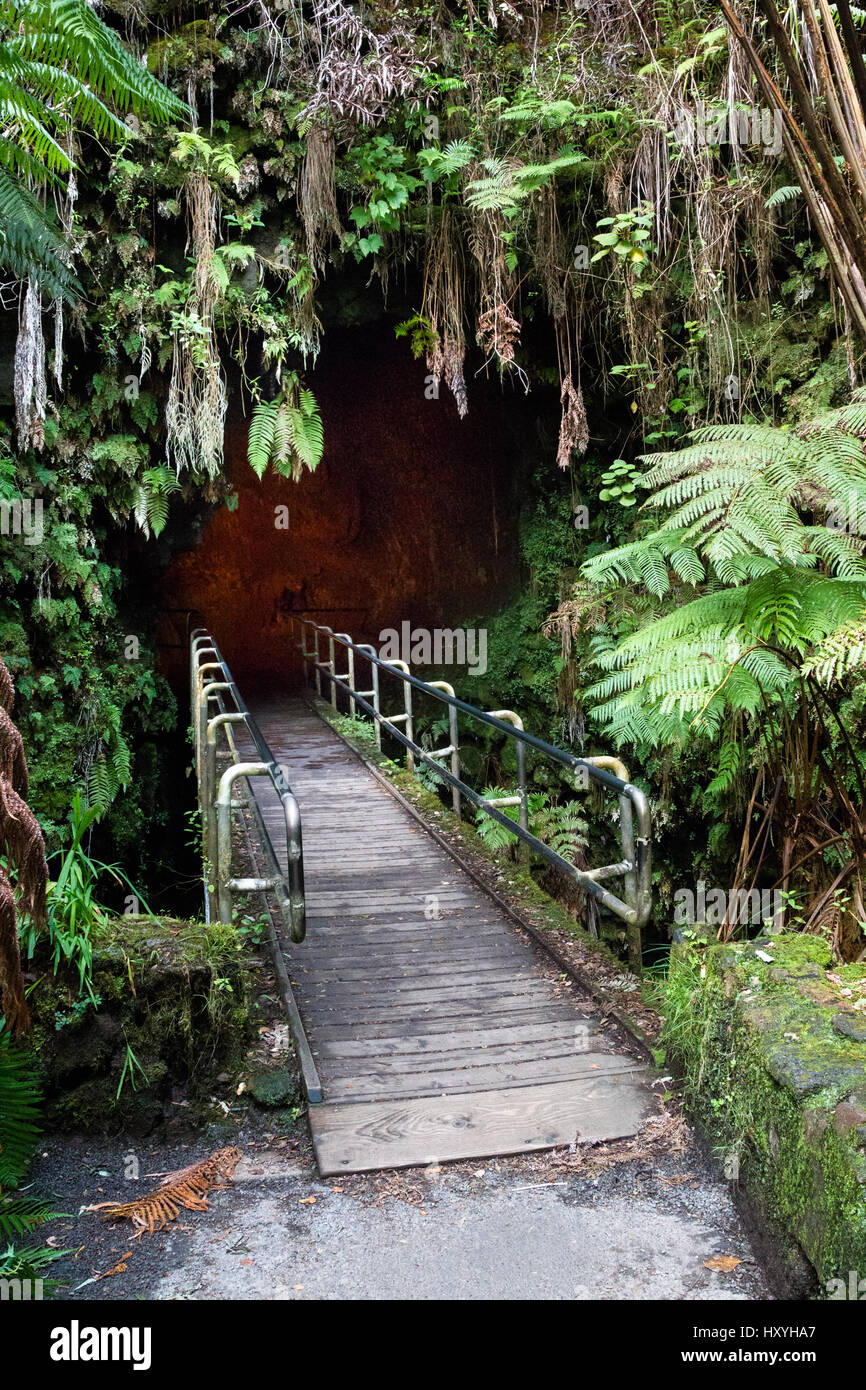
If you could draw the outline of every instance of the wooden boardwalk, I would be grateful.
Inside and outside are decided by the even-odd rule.
[[[284,948],[295,997],[323,1084],[324,1101],[308,1110],[317,1159],[323,1174],[420,1164],[624,1137],[633,1134],[652,1106],[647,1067],[613,1046],[598,1015],[578,1002],[555,968],[309,707],[298,699],[252,699],[250,707],[276,759],[284,765],[301,809],[307,898],[307,940]],[[281,809],[264,778],[251,781],[263,817],[281,854]]]

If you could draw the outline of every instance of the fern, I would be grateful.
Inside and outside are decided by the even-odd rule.
[[[515,159],[489,158],[483,161],[484,176],[470,181],[466,186],[466,198],[470,207],[478,211],[495,210],[507,211],[516,209],[523,200],[541,187],[550,179],[588,161],[586,155],[566,149],[545,164],[520,165]]]
[[[39,1122],[39,1094],[30,1058],[11,1038],[0,1018],[0,1192],[19,1185],[32,1158],[40,1131]],[[5,1232],[0,1220],[0,1234]],[[6,1209],[0,1204],[0,1213]]]
[[[89,128],[100,140],[118,142],[132,135],[121,114],[130,110],[160,122],[187,118],[184,105],[140,64],[85,0],[0,0],[0,179],[0,263],[16,277],[30,276],[53,296],[71,298],[79,288],[68,266],[68,253],[56,222],[30,190],[56,188],[60,176],[71,171],[70,138],[73,129]]]
[[[769,701],[797,699],[800,680],[808,674],[826,686],[862,664],[866,655],[866,563],[858,519],[866,516],[866,392],[858,391],[847,406],[827,412],[792,432],[756,424],[716,426],[697,432],[685,448],[648,459],[644,482],[653,491],[642,508],[658,520],[640,539],[593,557],[583,566],[582,579],[591,586],[641,585],[664,602],[667,610],[617,642],[592,649],[600,676],[588,692],[599,718],[617,744],[682,742],[695,727],[713,737],[731,712],[754,718]],[[722,762],[708,790],[715,796],[732,784],[734,763]]]
[[[532,832],[565,860],[573,864],[587,843],[588,823],[583,815],[580,802],[571,801],[561,805],[546,805],[540,808],[531,822]]]
[[[21,1247],[14,1244],[17,1238],[30,1236],[41,1225],[58,1215],[49,1203],[40,1198],[14,1191],[19,1187],[33,1156],[40,1131],[39,1119],[40,1099],[32,1058],[12,1041],[0,1017],[0,1242],[8,1241],[5,1247],[0,1243],[0,1279],[36,1279],[52,1263],[68,1252],[29,1245]]]
[[[260,479],[270,464],[282,475],[297,480],[305,468],[314,471],[321,459],[324,445],[323,426],[314,395],[311,391],[298,385],[296,379],[291,379],[287,393],[271,401],[258,401],[254,407],[248,437],[248,461]]]
[[[778,188],[765,200],[765,208],[770,209],[803,196],[801,187],[798,185],[786,185]]]
[[[587,843],[588,824],[582,814],[580,802],[571,801],[563,805],[553,805],[547,792],[529,792],[527,799],[527,808],[530,832],[569,862],[574,862],[580,851]],[[496,851],[513,846],[516,838],[505,826],[480,809],[477,814],[476,830],[488,847]],[[513,795],[513,791],[498,786],[485,788],[483,794],[486,799],[494,800]],[[519,806],[498,806],[500,813],[516,823],[519,815]]]

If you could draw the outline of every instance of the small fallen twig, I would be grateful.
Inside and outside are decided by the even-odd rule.
[[[228,1147],[186,1168],[167,1174],[159,1189],[126,1203],[109,1202],[96,1204],[86,1209],[94,1211],[101,1210],[107,1220],[129,1219],[137,1229],[136,1234],[139,1239],[146,1232],[151,1234],[176,1218],[181,1208],[200,1211],[209,1210],[206,1195],[211,1191],[226,1186],[231,1180],[242,1153],[238,1148]]]

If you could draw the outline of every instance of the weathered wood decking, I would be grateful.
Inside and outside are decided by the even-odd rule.
[[[307,901],[307,940],[286,950],[293,989],[324,1087],[324,1102],[310,1107],[310,1122],[320,1170],[325,1174],[493,1155],[631,1135],[652,1106],[646,1067],[614,1049],[598,1016],[581,1006],[532,944],[314,713],[298,699],[251,701],[252,711],[277,760],[285,765],[302,813]],[[280,853],[281,812],[264,779],[253,779],[254,794]]]

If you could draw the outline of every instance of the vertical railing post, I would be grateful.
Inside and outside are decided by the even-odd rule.
[[[334,678],[336,673],[335,636],[332,630],[328,628],[328,634],[329,658],[328,665],[330,676],[330,702],[334,710],[337,711],[337,686]]]
[[[516,797],[490,799],[490,804],[496,806],[511,805],[518,804],[518,822],[523,830],[529,832],[528,800],[525,758],[525,746],[520,739],[515,739],[518,790]],[[512,724],[514,728],[522,731],[524,726],[521,717],[511,710],[487,711],[490,717]],[[522,862],[527,862],[529,858],[529,847],[521,840],[518,845],[518,856]]]
[[[404,691],[404,713],[398,719],[405,724],[407,738],[414,743],[413,709],[412,702],[412,688],[408,681],[402,682]],[[399,659],[392,659],[387,664],[408,675],[411,674],[409,664]],[[415,769],[415,763],[413,751],[407,747],[406,754],[406,760],[407,770],[414,775]]]
[[[346,674],[340,673],[342,679],[346,680],[350,691],[349,700],[350,714],[354,718],[356,710],[356,704],[353,697],[355,686],[354,652],[351,635],[345,633],[335,634],[335,639],[345,641],[348,661]],[[336,685],[334,691],[336,697]]]
[[[217,885],[217,898],[220,923],[232,924],[231,857],[231,829],[232,787],[237,778],[268,774],[268,766],[262,763],[240,763],[234,764],[225,771],[220,780],[217,798],[217,835],[218,839],[217,860],[218,864]]]
[[[624,900],[634,912],[636,920],[640,908],[632,800],[628,794],[618,797],[620,810],[620,839],[623,860],[628,861],[632,867],[624,876]],[[641,928],[635,922],[627,923],[627,934],[630,972],[641,976],[643,951]],[[601,769],[610,771],[624,783],[630,784],[628,768],[620,758],[612,755],[586,757],[583,761]]]
[[[311,687],[311,682],[309,670],[310,657],[312,653],[307,646],[307,619],[300,619],[301,639],[299,645],[302,653],[304,682],[307,687]]]
[[[196,788],[200,796],[202,780],[202,762],[204,754],[204,725],[201,712],[204,708],[206,722],[207,699],[203,693],[205,685],[205,674],[210,671],[223,672],[221,662],[215,662],[206,662],[197,668],[193,702],[193,727],[195,758]]]
[[[454,705],[449,704],[448,709],[449,737],[449,743],[448,747],[433,754],[433,756],[443,756],[450,751],[452,777],[459,778],[460,769],[457,718],[457,711]],[[432,689],[439,689],[454,699],[455,695],[455,689],[450,683],[443,681],[432,681],[428,683]],[[459,787],[452,785],[452,805],[455,815],[459,818],[461,814],[461,797]]]
[[[230,723],[245,722],[245,715],[236,711],[219,714],[207,722],[201,811],[204,822],[204,832],[207,866],[209,877],[206,885],[213,918],[219,878],[217,812],[215,803],[216,793],[217,740],[219,728]]]
[[[380,721],[379,674],[378,666],[375,659],[377,655],[374,647],[369,644],[357,644],[357,650],[364,653],[370,657],[371,677],[371,689],[357,692],[361,696],[371,699],[374,711],[374,727],[377,746],[381,751],[381,726]]]

